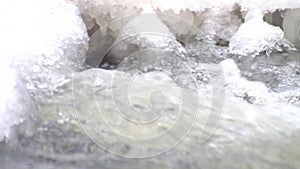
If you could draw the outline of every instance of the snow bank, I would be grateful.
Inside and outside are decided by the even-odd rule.
[[[1,57],[5,59],[21,76],[26,82],[27,88],[33,91],[42,91],[49,94],[53,92],[58,87],[65,83],[67,80],[64,74],[80,68],[84,64],[88,38],[85,26],[81,18],[77,9],[74,5],[63,0],[11,0],[2,2],[0,9],[0,19],[1,23],[0,34],[0,46],[1,44],[0,53]]]
[[[63,0],[10,0],[8,1],[1,1],[0,10],[0,21],[1,25],[0,30],[0,78],[1,82],[0,89],[0,140],[9,135],[12,126],[16,125],[23,121],[26,116],[32,112],[32,104],[27,88],[36,100],[44,98],[52,94],[57,91],[59,87],[70,81],[67,77],[70,72],[80,69],[84,64],[87,47],[88,38],[85,26],[80,16],[76,6]]]
[[[269,54],[274,50],[283,50],[284,47],[288,45],[288,44],[284,37],[284,32],[278,27],[273,26],[263,21],[263,15],[259,16],[253,16],[247,16],[247,18],[251,18],[241,25],[239,29],[234,36],[230,39],[229,50],[231,54],[239,55],[244,56],[256,56],[261,52],[265,51]]]

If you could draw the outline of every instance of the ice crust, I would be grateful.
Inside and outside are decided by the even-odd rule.
[[[234,36],[230,39],[229,50],[231,54],[246,56],[257,56],[261,52],[265,51],[269,54],[274,50],[282,51],[284,46],[288,46],[288,43],[284,37],[284,32],[278,27],[273,26],[263,21],[263,16],[262,14],[259,16],[249,16],[247,17],[251,18],[241,25],[239,29]]]

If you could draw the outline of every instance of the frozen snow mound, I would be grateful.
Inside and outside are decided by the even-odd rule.
[[[29,113],[33,111],[33,105],[30,98],[29,94],[22,82],[17,76],[16,72],[12,69],[0,58],[0,77],[1,83],[0,94],[1,92],[0,99],[0,142],[5,138],[9,138],[11,132],[11,128],[16,125],[17,125],[23,121]]]
[[[230,39],[229,50],[231,54],[242,56],[258,56],[261,52],[265,52],[269,55],[273,50],[282,51],[287,48],[291,48],[291,44],[286,40],[284,36],[284,32],[278,27],[273,26],[263,21],[263,14],[260,9],[254,9],[249,11],[245,17],[246,21],[240,27],[233,37]]]
[[[43,92],[49,94],[53,92],[59,87],[68,81],[65,75],[70,72],[78,70],[83,66],[85,59],[85,53],[87,49],[88,38],[85,26],[75,5],[63,0],[11,0],[9,1],[3,1],[0,8],[0,18],[2,27],[0,29],[0,46],[1,44],[0,54],[21,76],[27,82],[26,87],[32,92]]]

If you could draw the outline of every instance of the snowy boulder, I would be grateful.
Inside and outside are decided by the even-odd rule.
[[[258,56],[261,52],[265,52],[268,54],[275,50],[280,51],[290,47],[290,43],[286,40],[284,36],[284,32],[278,27],[273,26],[263,21],[263,14],[260,9],[254,9],[249,11],[245,17],[246,21],[247,22],[243,23],[233,37],[230,39],[229,50],[231,54],[243,56]]]
[[[275,26],[279,26],[280,28],[284,30],[284,34],[287,39],[295,45],[295,47],[300,48],[300,27],[299,23],[300,13],[299,11],[300,7],[300,1],[295,0],[287,1],[289,2],[278,0],[241,0],[239,3],[241,7],[241,13],[244,15],[248,15],[249,12],[253,11],[253,9],[258,9],[262,12],[261,13],[265,15],[264,19],[269,23]]]
[[[87,49],[88,38],[85,26],[75,5],[63,0],[30,0],[26,1],[20,0],[14,0],[10,1],[3,1],[0,10],[0,16],[1,24],[6,26],[0,27],[0,43],[1,47],[0,52],[1,57],[5,58],[6,62],[12,66],[21,76],[26,82],[26,87],[32,92],[43,92],[49,94],[53,93],[58,87],[66,83],[68,80],[65,76],[66,74],[79,69],[83,66],[85,59],[85,53]]]

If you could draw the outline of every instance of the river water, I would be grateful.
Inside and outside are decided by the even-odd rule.
[[[62,92],[55,94],[51,97],[35,101],[37,108],[24,123],[17,126],[11,140],[1,143],[0,158],[2,169],[18,168],[22,169],[45,168],[85,168],[89,169],[108,168],[151,168],[155,169],[186,168],[233,168],[246,169],[250,168],[295,169],[299,167],[300,151],[298,144],[300,139],[299,88],[299,53],[294,52],[289,53],[276,53],[270,57],[262,54],[258,57],[243,60],[225,55],[216,60],[201,59],[200,55],[195,54],[188,57],[181,63],[200,64],[190,68],[191,75],[200,74],[202,78],[189,78],[188,74],[183,78],[181,74],[161,70],[135,71],[110,70],[91,68],[70,75],[70,82],[63,86]],[[261,86],[268,86],[267,94],[259,92],[255,93],[252,88],[259,91]],[[222,48],[226,51],[225,47],[215,46],[215,50],[208,54],[213,55]],[[226,65],[232,68],[229,75]],[[185,70],[185,66],[179,66],[179,69]],[[217,76],[222,72],[224,76]],[[194,83],[195,85],[185,85]]]

